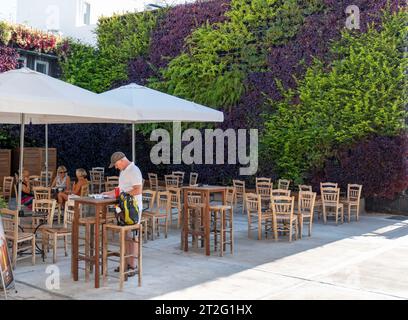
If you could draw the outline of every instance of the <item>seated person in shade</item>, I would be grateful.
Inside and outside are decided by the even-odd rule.
[[[57,175],[53,182],[51,186],[53,188],[57,188],[58,190],[57,198],[58,202],[61,206],[62,207],[64,207],[65,201],[66,201],[64,195],[64,194],[68,194],[70,193],[70,189],[71,183],[70,178],[67,174],[67,170],[65,166],[59,166],[57,170]]]
[[[81,194],[81,188],[89,183],[86,177],[87,177],[87,174],[85,170],[81,168],[76,170],[76,181],[73,185],[73,186],[72,190],[70,194],[80,196]],[[63,193],[62,192],[61,197],[65,203],[68,199],[68,193]]]
[[[21,203],[21,204],[25,206],[30,210],[32,210],[33,194],[29,177],[31,175],[30,174],[28,170],[23,170],[22,192]]]

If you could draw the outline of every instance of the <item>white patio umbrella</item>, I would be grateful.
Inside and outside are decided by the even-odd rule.
[[[43,124],[88,123],[134,123],[141,119],[140,115],[134,110],[118,101],[115,101],[62,81],[26,68],[0,73],[0,123],[7,124],[21,124],[20,141],[20,176],[18,192],[18,210],[21,209],[22,174],[24,145],[24,124]],[[46,158],[46,171],[48,171],[48,162]],[[45,156],[48,157],[48,151]]]
[[[113,90],[105,92],[99,95],[113,99],[129,106],[142,117],[138,123],[176,122],[224,122],[224,117],[222,112],[173,96],[133,83]],[[135,161],[135,132],[133,123],[132,128],[132,145],[133,161]]]

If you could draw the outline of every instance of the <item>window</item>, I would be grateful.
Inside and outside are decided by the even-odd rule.
[[[27,67],[27,58],[22,56],[20,57],[19,57],[17,61],[18,61],[18,68],[22,68]]]
[[[83,23],[86,25],[90,25],[90,4],[86,2],[84,2],[83,5],[83,10],[84,14],[83,19]]]
[[[48,75],[49,69],[49,64],[48,62],[36,60],[35,63],[35,71]]]

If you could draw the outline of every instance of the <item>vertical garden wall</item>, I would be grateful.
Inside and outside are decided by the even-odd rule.
[[[216,126],[223,129],[256,128],[260,130],[260,166],[258,175],[289,178],[296,183],[317,183],[323,179],[337,180],[342,186],[348,183],[363,183],[365,196],[394,198],[408,187],[406,112],[407,16],[405,1],[391,0],[213,0],[136,14],[129,14],[101,19],[97,27],[98,46],[94,48],[71,40],[61,45],[60,60],[64,80],[96,92],[101,92],[127,83],[134,82],[221,110],[225,113],[225,122]],[[130,129],[125,126],[55,126],[51,135],[52,143],[68,145],[80,135],[84,145],[63,154],[61,159],[67,166],[104,165],[111,152],[119,148],[130,153]],[[188,167],[183,169],[198,171],[202,180],[210,183],[227,182],[238,174],[238,167],[233,165]],[[139,164],[144,172],[152,169],[148,153],[151,145],[148,141],[153,124],[139,127],[137,150]],[[345,27],[347,5],[357,5],[360,10],[360,30],[349,30]],[[33,144],[42,139],[41,132],[32,129]],[[173,168],[165,167],[162,172],[167,172]]]

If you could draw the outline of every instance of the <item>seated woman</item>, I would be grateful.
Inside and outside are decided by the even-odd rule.
[[[67,174],[67,170],[65,166],[59,166],[57,169],[57,175],[53,182],[51,186],[53,188],[57,188],[58,190],[57,199],[62,208],[64,207],[66,201],[63,195],[65,194],[69,194],[70,193],[70,189],[71,183],[70,178]]]
[[[32,188],[31,190],[31,185],[29,177],[30,175],[29,171],[25,169],[23,172],[22,191],[21,204],[25,206],[30,210],[32,210],[32,203],[34,198]]]
[[[81,168],[76,170],[76,176],[77,180],[73,185],[72,192],[71,190],[70,194],[80,196],[81,194],[81,190],[83,186],[88,184],[87,175],[86,170],[85,170]],[[61,198],[65,203],[68,199],[68,197],[69,193],[61,193]]]

